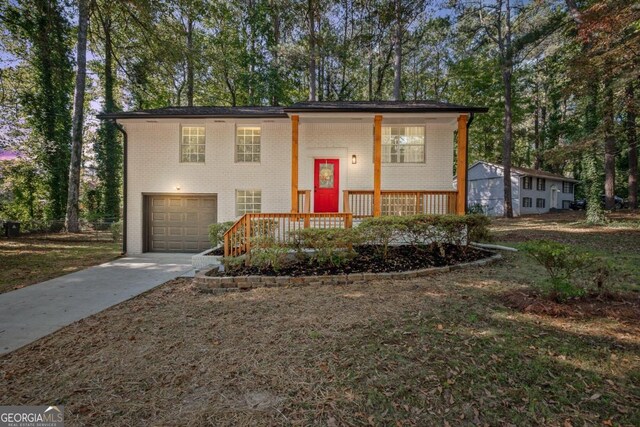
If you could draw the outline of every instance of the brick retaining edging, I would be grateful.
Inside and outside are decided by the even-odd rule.
[[[219,277],[205,276],[208,270],[196,272],[194,283],[199,290],[207,293],[236,291],[264,287],[280,287],[294,285],[340,285],[356,283],[365,283],[372,280],[385,279],[405,279],[428,276],[475,266],[483,266],[494,262],[502,258],[501,254],[494,253],[490,257],[471,262],[456,264],[451,266],[437,267],[400,272],[380,273],[360,273],[337,275],[309,276],[233,276]]]

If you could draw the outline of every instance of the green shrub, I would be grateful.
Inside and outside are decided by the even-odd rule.
[[[406,230],[406,223],[417,216],[409,216],[405,217],[395,216],[381,216],[383,217],[368,218],[363,221],[357,228],[363,243],[377,246],[380,248],[379,255],[385,260],[388,256],[388,249],[391,243],[396,239],[401,238],[400,234]]]
[[[120,241],[122,237],[123,227],[123,222],[121,221],[117,221],[119,222],[114,222],[110,224],[110,229],[114,243]]]
[[[492,239],[489,229],[491,221],[489,217],[480,213],[474,213],[464,216],[468,228],[467,233],[469,242],[487,241],[491,241]]]
[[[387,259],[389,246],[394,242],[409,244],[418,248],[426,244],[436,243],[439,247],[444,256],[445,244],[449,243],[460,246],[466,249],[471,241],[490,239],[488,228],[490,221],[485,215],[474,214],[465,216],[451,215],[428,215],[420,214],[400,217],[386,216],[366,219],[358,227],[364,243],[379,246],[380,250],[379,254],[383,259]]]
[[[584,295],[586,291],[585,287],[580,285],[579,281],[574,277],[575,273],[584,268],[593,261],[593,257],[585,253],[580,253],[571,246],[548,240],[533,240],[519,245],[519,249],[525,253],[539,264],[545,268],[548,278],[541,283],[543,289],[551,296],[560,301],[573,297]]]
[[[297,231],[296,236],[296,246],[299,255],[302,254],[311,259],[311,261],[321,265],[328,265],[339,266],[344,264],[354,256],[353,246],[361,243],[361,236],[357,229],[344,229],[340,228],[324,229],[318,229],[310,228]],[[310,248],[313,252],[307,254],[302,251]]]
[[[243,268],[245,265],[246,255],[242,255],[240,256],[234,256],[236,257],[231,256],[222,258],[222,263],[224,267],[225,271],[229,271],[231,272]]]
[[[282,244],[277,244],[273,238],[267,237],[258,238],[252,239],[252,247],[249,262],[250,266],[262,269],[271,268],[276,272],[282,269],[288,262],[290,253],[291,252],[289,246]]]
[[[223,243],[224,233],[225,235],[226,231],[232,227],[234,223],[233,221],[229,221],[225,222],[211,224],[209,227],[209,239],[213,248],[218,246]]]

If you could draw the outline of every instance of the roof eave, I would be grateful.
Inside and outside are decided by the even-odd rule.
[[[184,119],[212,118],[223,119],[249,118],[250,119],[265,119],[286,118],[290,117],[286,114],[232,114],[228,115],[218,114],[144,114],[146,115],[139,114],[123,114],[113,113],[111,114],[99,114],[95,117],[102,120],[109,119],[165,119],[171,118]]]
[[[450,113],[454,112],[463,113],[484,113],[488,112],[488,108],[480,107],[458,108],[374,108],[325,108],[302,107],[298,108],[284,108],[285,113],[303,113],[307,112],[324,113]]]

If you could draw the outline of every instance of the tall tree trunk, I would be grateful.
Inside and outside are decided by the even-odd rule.
[[[186,83],[187,85],[187,104],[189,107],[193,106],[194,96],[194,67],[193,36],[193,29],[194,25],[193,20],[190,15],[187,19],[186,31],[187,59],[186,57],[187,69]]]
[[[86,76],[86,59],[88,16],[88,0],[79,0],[79,10],[77,44],[77,67],[75,85],[74,102],[72,124],[72,143],[69,178],[66,219],[65,224],[68,232],[76,233],[80,231],[79,222],[79,203],[80,181],[80,173],[82,157],[82,144],[84,117],[84,103]]]
[[[504,216],[508,218],[513,218],[512,194],[511,175],[512,136],[513,135],[512,120],[512,67],[509,59],[503,67],[502,76],[504,84],[504,104],[505,108],[504,117],[504,139],[502,153],[502,161],[504,169]]]
[[[608,81],[606,83],[607,86],[605,98],[604,124],[605,140],[605,209],[609,210],[614,209],[615,205],[615,158],[616,144],[614,132],[614,99],[613,90],[611,87],[612,82]]]
[[[271,69],[271,76],[269,88],[270,92],[270,102],[272,106],[278,106],[280,102],[281,87],[282,85],[280,79],[280,66],[279,49],[281,33],[280,27],[281,25],[279,6],[277,1],[271,0],[270,3],[270,10],[271,24],[273,31],[273,44],[270,50],[272,56],[272,60],[270,65]]]
[[[316,17],[316,0],[308,0],[308,10],[309,40],[309,60],[308,64],[309,70],[309,101],[317,101],[317,66],[316,62],[317,52],[315,27]]]
[[[502,49],[502,76],[504,87],[504,104],[505,108],[504,115],[504,140],[502,154],[502,159],[504,171],[504,216],[508,218],[513,218],[512,192],[511,177],[511,163],[513,130],[512,117],[512,84],[513,62],[511,46],[511,15],[510,0],[505,0],[505,23],[506,29]]]
[[[103,214],[106,221],[118,221],[120,217],[120,171],[122,159],[122,150],[119,144],[117,130],[115,124],[110,121],[104,121],[99,132],[100,148],[98,152],[100,162],[98,175],[101,181]],[[114,112],[116,108],[114,94],[113,46],[112,41],[112,26],[111,15],[102,18],[102,24],[104,36],[104,109],[106,113]]]
[[[394,45],[394,75],[393,98],[396,101],[401,100],[401,84],[402,62],[402,39],[403,33],[402,12],[402,4],[401,0],[395,0],[395,22]]]
[[[540,94],[538,84],[536,84],[536,103],[534,115],[534,152],[535,160],[534,169],[540,169],[541,165],[540,130]]]
[[[634,86],[633,82],[628,82],[626,90],[626,118],[625,123],[629,152],[628,156],[629,164],[629,174],[628,178],[629,196],[629,206],[632,210],[638,208],[638,151],[636,125],[637,112],[634,94]]]

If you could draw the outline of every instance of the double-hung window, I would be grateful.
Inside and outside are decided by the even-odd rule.
[[[181,132],[182,132],[180,144],[180,161],[184,163],[205,163],[205,127],[189,126],[183,126]]]
[[[565,181],[563,183],[563,188],[562,192],[565,193],[573,193],[573,183]]]
[[[542,198],[537,198],[536,201],[536,207],[539,208],[545,208],[546,200]]]
[[[524,176],[526,177],[523,177],[523,189],[532,189],[532,177],[528,176]]]
[[[425,126],[392,126],[382,128],[382,163],[425,163]]]
[[[545,191],[546,187],[546,182],[544,178],[537,178],[537,190],[540,191]]]
[[[528,197],[524,197],[523,200],[523,207],[532,207],[532,198]]]
[[[261,159],[261,131],[260,127],[238,127],[236,133],[235,156],[235,163],[260,163]]]
[[[241,216],[247,213],[257,213],[261,212],[261,190],[236,190],[236,216]]]

